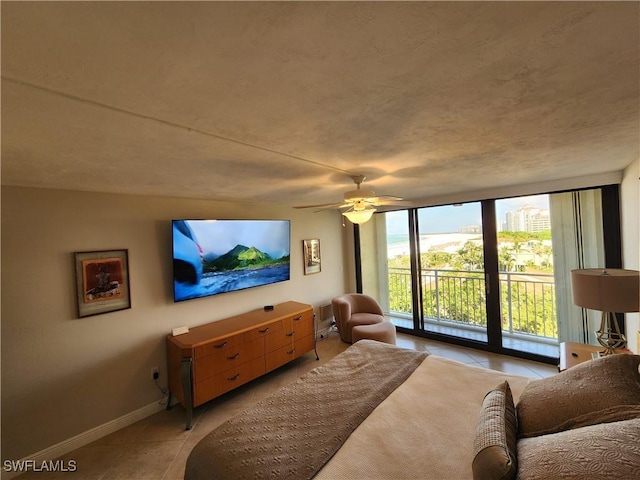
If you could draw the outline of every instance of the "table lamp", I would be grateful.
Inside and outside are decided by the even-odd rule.
[[[571,270],[572,295],[574,304],[580,307],[602,311],[600,327],[596,332],[598,341],[604,348],[603,355],[613,354],[616,348],[626,348],[626,338],[621,332],[616,313],[635,312],[640,311],[640,273],[636,270],[591,268]]]

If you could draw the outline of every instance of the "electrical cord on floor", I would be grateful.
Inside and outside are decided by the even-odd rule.
[[[154,382],[156,386],[160,391],[162,394],[162,396],[158,403],[161,405],[166,405],[168,400],[169,392],[168,388],[166,387],[162,387],[158,384],[158,380],[154,378]]]
[[[326,334],[320,334],[320,339],[323,339],[329,337],[334,331],[337,332],[336,322],[333,319],[330,324],[329,328]]]

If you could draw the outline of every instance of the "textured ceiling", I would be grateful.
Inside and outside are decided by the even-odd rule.
[[[2,2],[2,184],[79,190],[219,199],[268,201],[291,205],[336,201],[353,186],[348,174],[366,174],[368,188],[413,199],[622,170],[639,156],[640,114],[640,3],[629,2]]]

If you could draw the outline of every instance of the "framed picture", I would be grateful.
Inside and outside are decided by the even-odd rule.
[[[84,252],[75,252],[76,291],[78,310],[78,318],[101,314],[131,308],[128,266],[128,250],[105,250],[107,251]]]
[[[320,244],[319,239],[308,239],[303,241],[304,274],[307,275],[321,272],[321,267]]]

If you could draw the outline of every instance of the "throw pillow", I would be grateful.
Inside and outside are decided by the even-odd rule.
[[[517,446],[518,472],[518,480],[575,480],[636,479],[640,478],[640,419],[594,425],[542,436],[520,439]]]
[[[519,437],[529,437],[542,435],[595,424],[639,417],[640,395],[640,373],[638,369],[640,362],[640,355],[615,354],[580,364],[554,376],[539,380],[531,381],[525,388],[516,407],[518,419]]]
[[[472,465],[473,480],[509,480],[514,478],[517,471],[516,442],[517,438],[517,423],[515,408],[509,384],[506,381],[490,392],[484,398],[476,429],[474,441],[474,457]]]

